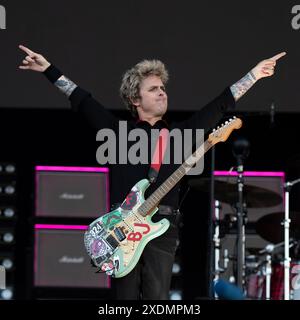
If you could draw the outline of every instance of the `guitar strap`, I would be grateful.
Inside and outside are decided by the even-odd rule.
[[[165,128],[160,129],[160,133],[156,142],[156,145],[155,150],[152,157],[151,165],[148,172],[148,176],[150,183],[154,183],[156,180],[158,176],[162,162],[164,158],[165,153],[168,141],[169,134],[169,130]]]

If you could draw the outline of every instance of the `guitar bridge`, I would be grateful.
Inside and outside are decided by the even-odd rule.
[[[109,244],[113,251],[114,250],[118,247],[119,244],[117,240],[111,235],[109,235],[106,239],[107,243]]]

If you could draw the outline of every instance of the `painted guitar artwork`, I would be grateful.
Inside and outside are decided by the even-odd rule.
[[[150,184],[149,179],[144,179],[135,184],[120,207],[102,216],[91,223],[84,235],[84,242],[86,249],[94,264],[101,270],[107,274],[117,278],[127,275],[136,265],[147,243],[153,239],[163,234],[168,228],[170,224],[166,218],[154,223],[151,219],[154,214],[158,211],[157,207],[161,200],[181,179],[193,166],[196,162],[200,160],[209,149],[218,142],[226,141],[229,136],[234,129],[239,129],[242,125],[242,121],[238,118],[234,117],[210,134],[207,140],[154,192],[145,200],[143,195]]]

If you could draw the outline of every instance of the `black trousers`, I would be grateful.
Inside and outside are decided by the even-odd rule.
[[[121,300],[165,300],[169,299],[169,292],[171,281],[173,264],[178,241],[178,229],[176,216],[163,216],[158,213],[151,219],[154,221],[158,221],[166,217],[170,222],[170,226],[164,234],[150,241],[146,246],[135,268],[127,275],[125,277],[112,279],[112,284],[115,291],[116,299]]]

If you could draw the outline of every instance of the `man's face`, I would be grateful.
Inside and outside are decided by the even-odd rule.
[[[152,116],[156,117],[163,116],[167,110],[168,98],[166,93],[165,88],[161,80],[158,76],[150,75],[141,82],[140,89],[140,98],[135,101],[134,105],[142,109],[143,113]]]

